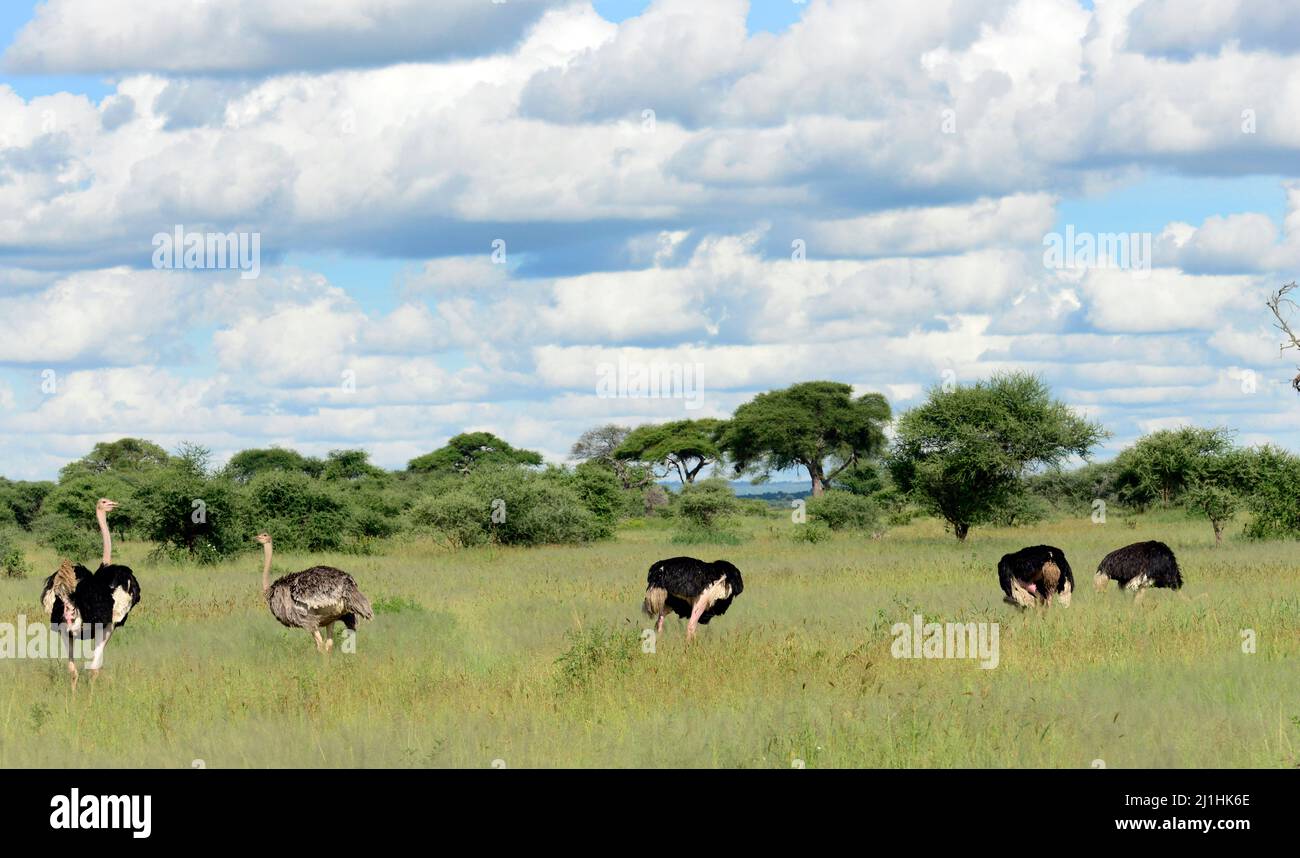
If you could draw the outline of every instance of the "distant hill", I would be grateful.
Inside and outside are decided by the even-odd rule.
[[[811,493],[811,485],[809,481],[776,481],[755,485],[746,480],[734,480],[729,483],[738,497],[754,497],[766,499],[778,499],[800,497],[808,497]],[[661,483],[666,489],[674,492],[680,490],[680,483],[674,482],[665,482]]]
[[[732,489],[739,496],[765,495],[800,496],[808,496],[811,492],[811,482],[806,481],[776,481],[755,485],[747,481],[731,481]]]

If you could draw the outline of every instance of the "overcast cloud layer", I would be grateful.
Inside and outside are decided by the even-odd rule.
[[[560,461],[575,436],[591,425],[725,414],[758,391],[820,377],[884,392],[901,411],[945,379],[974,380],[1006,367],[1040,372],[1061,396],[1114,431],[1112,450],[1146,430],[1189,422],[1238,428],[1240,440],[1300,447],[1291,358],[1280,355],[1262,300],[1300,269],[1300,22],[1292,4],[1215,0],[1098,2],[1095,12],[1068,0],[810,1],[801,21],[780,34],[747,32],[745,0],[655,0],[643,15],[613,25],[584,2],[449,2],[434,15],[414,0],[314,0],[274,14],[258,3],[176,5],[105,0],[49,0],[3,55],[10,72],[111,74],[116,90],[98,104],[74,93],[25,100],[0,86],[0,474],[44,478],[95,441],[127,434],[206,443],[219,453],[276,442],[312,452],[362,445],[393,467],[466,429],[488,429]],[[1151,271],[1044,265],[1044,235],[1060,228],[1063,201],[1098,196],[1168,171],[1184,177],[1277,176],[1277,208],[1171,218],[1150,236]],[[261,275],[154,269],[154,235],[185,229],[259,234]],[[697,366],[702,393],[687,399],[607,398],[596,391],[608,372]],[[1117,206],[1089,230],[1128,232],[1133,218]]]

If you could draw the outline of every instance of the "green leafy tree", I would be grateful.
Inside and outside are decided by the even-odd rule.
[[[139,473],[72,471],[65,470],[63,478],[45,499],[33,529],[43,535],[42,541],[73,561],[84,562],[99,556],[99,531],[94,509],[100,497],[117,500],[121,505],[108,520],[111,529],[119,539],[136,534],[140,528],[141,510],[133,501],[134,495],[147,477]],[[71,534],[78,529],[85,535],[79,539]],[[83,551],[87,546],[91,549],[89,553]]]
[[[1216,546],[1221,544],[1224,528],[1241,509],[1254,478],[1254,462],[1250,451],[1231,450],[1227,452],[1200,456],[1195,463],[1182,494],[1183,503],[1188,509],[1206,516],[1214,529]]]
[[[1224,527],[1229,523],[1242,506],[1242,500],[1239,495],[1223,487],[1208,483],[1195,485],[1187,492],[1187,507],[1203,514],[1209,519],[1214,531],[1216,546],[1221,544]]]
[[[271,471],[303,473],[313,477],[321,477],[325,469],[325,463],[317,458],[304,456],[295,450],[274,447],[262,449],[252,449],[239,452],[231,458],[225,469],[226,474],[237,483],[245,484],[259,474]]]
[[[1245,529],[1246,536],[1253,539],[1287,538],[1292,539],[1300,538],[1300,495],[1296,488],[1300,483],[1300,458],[1278,447],[1267,445],[1247,451],[1243,456],[1248,463],[1246,504],[1253,514]]]
[[[481,467],[508,465],[540,466],[544,460],[538,452],[513,447],[505,441],[487,431],[457,434],[443,447],[410,461],[408,465],[408,471],[429,474],[468,474]]]
[[[811,477],[813,496],[821,496],[828,481],[832,481],[844,471],[881,454],[886,444],[884,429],[891,417],[890,406],[882,395],[873,393],[853,398],[851,385],[827,381],[813,381],[758,395],[755,399],[739,407],[722,432],[721,447],[732,459],[737,473],[758,472],[764,475],[801,466]]]
[[[56,487],[53,482],[13,482],[0,477],[0,521],[10,521],[23,530],[31,530],[36,519],[39,515],[45,500]]]
[[[168,466],[152,471],[136,489],[131,503],[144,536],[156,543],[159,552],[204,563],[215,562],[244,550],[249,536],[242,527],[236,485],[226,476],[212,473],[210,469],[211,454],[205,447],[187,444],[182,446]]]
[[[329,453],[321,477],[328,481],[344,481],[353,482],[363,480],[382,480],[387,476],[387,472],[371,464],[369,460],[369,453],[363,450],[334,450]]]
[[[1025,483],[1030,493],[1040,498],[1051,508],[1075,514],[1092,509],[1095,501],[1102,500],[1108,504],[1120,502],[1117,484],[1118,473],[1114,460],[1105,462],[1089,463],[1074,469],[1052,468],[1028,477]]]
[[[704,468],[718,462],[722,454],[717,438],[725,422],[712,417],[695,420],[684,420],[642,426],[630,432],[614,454],[620,461],[640,463],[650,469],[658,479],[674,473],[684,485],[693,483]]]
[[[252,479],[243,491],[242,514],[244,525],[241,529],[246,541],[255,533],[264,532],[271,534],[277,545],[289,551],[312,551],[343,550],[349,546],[349,539],[357,534],[356,519],[344,493],[330,484],[315,480],[302,473],[267,471]]]
[[[171,458],[161,446],[148,441],[135,438],[124,438],[114,442],[103,442],[96,444],[92,451],[82,458],[63,467],[59,481],[80,476],[115,472],[121,474],[138,474],[166,466]]]
[[[990,521],[1024,489],[1023,479],[1032,467],[1057,467],[1069,456],[1085,457],[1105,435],[1100,427],[1073,413],[1067,405],[1051,398],[1049,390],[1038,377],[1022,373],[1008,373],[974,385],[932,389],[926,402],[904,414],[899,420],[889,468],[897,484],[928,509],[942,516],[952,526],[955,537],[964,542],[971,526]]]
[[[1208,460],[1228,453],[1233,447],[1231,431],[1220,428],[1183,427],[1178,429],[1157,431],[1144,436],[1116,457],[1117,487],[1122,499],[1142,508],[1156,502],[1166,507],[1176,503],[1201,466]]]

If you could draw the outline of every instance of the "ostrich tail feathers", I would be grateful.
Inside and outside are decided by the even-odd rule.
[[[643,612],[649,616],[656,617],[662,612],[668,595],[666,589],[652,586],[647,589],[642,608]]]
[[[77,580],[75,570],[71,562],[64,559],[55,573],[53,590],[58,595],[71,594],[77,588]]]

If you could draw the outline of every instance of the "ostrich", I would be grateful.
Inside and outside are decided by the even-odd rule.
[[[319,652],[330,652],[333,647],[333,625],[341,620],[348,630],[357,630],[357,617],[372,621],[373,612],[370,602],[360,591],[355,581],[349,574],[333,567],[316,566],[300,572],[284,576],[271,583],[270,574],[273,550],[272,538],[264,532],[255,538],[264,548],[262,592],[273,615],[283,626],[311,631]],[[327,637],[322,641],[321,626],[326,628]]]
[[[656,562],[650,567],[643,609],[648,616],[657,617],[656,632],[661,634],[666,615],[670,610],[683,618],[689,617],[687,639],[693,639],[698,623],[707,624],[712,617],[724,614],[730,606],[733,599],[743,591],[743,582],[740,571],[731,563],[721,560],[709,563],[690,557],[677,557]]]
[[[114,630],[125,623],[130,612],[142,597],[139,584],[130,567],[112,563],[112,541],[106,515],[118,507],[117,502],[101,498],[96,505],[96,514],[102,538],[102,557],[100,567],[93,573],[80,564],[74,565],[65,558],[55,573],[46,579],[41,598],[42,607],[49,614],[51,626],[61,629],[68,651],[68,669],[75,692],[79,676],[73,654],[73,640],[92,638],[96,641],[89,666],[93,682],[102,666],[105,648]]]
[[[1176,590],[1182,587],[1183,581],[1174,553],[1165,543],[1157,541],[1147,541],[1132,544],[1111,552],[1102,559],[1094,579],[1095,589],[1100,592],[1114,579],[1122,589],[1136,592],[1135,600],[1140,598],[1147,587],[1167,588]]]
[[[998,563],[999,581],[1008,603],[1024,607],[1036,604],[1051,605],[1054,596],[1058,597],[1061,605],[1066,607],[1070,605],[1074,583],[1072,572],[1062,549],[1044,545],[1023,548],[1019,551],[1004,555]]]

